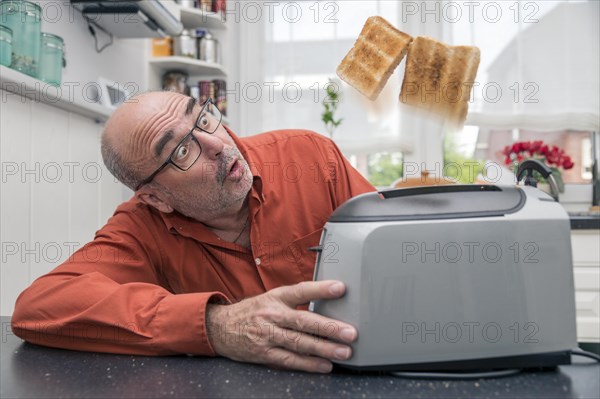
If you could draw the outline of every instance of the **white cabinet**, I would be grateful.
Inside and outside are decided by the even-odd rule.
[[[572,243],[577,322],[577,328],[578,342],[585,342],[600,343],[600,230],[572,230],[571,239]]]

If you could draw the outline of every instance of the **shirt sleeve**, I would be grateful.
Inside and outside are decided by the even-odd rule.
[[[176,295],[169,291],[167,283],[160,273],[161,248],[141,221],[124,212],[117,212],[102,229],[97,232],[94,240],[77,251],[65,262],[49,273],[37,279],[18,297],[12,319],[12,329],[16,335],[29,342],[46,346],[77,350],[131,354],[156,355],[189,354],[215,356],[207,335],[205,312],[207,303],[214,302],[227,303],[228,299],[220,292],[207,292]]]

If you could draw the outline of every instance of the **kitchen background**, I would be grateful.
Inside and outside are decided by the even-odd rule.
[[[447,180],[511,183],[514,179],[505,163],[504,148],[516,142],[539,141],[562,148],[575,165],[561,173],[566,186],[559,199],[570,212],[587,212],[600,198],[598,183],[599,77],[599,3],[595,1],[374,1],[290,1],[268,2],[208,0],[195,1],[147,0],[141,1],[39,0],[41,30],[64,38],[66,64],[62,70],[62,83],[59,88],[4,65],[0,67],[0,150],[2,173],[0,204],[2,254],[0,314],[11,315],[16,297],[31,281],[67,259],[72,252],[93,238],[93,232],[103,224],[119,203],[133,194],[114,180],[102,164],[98,145],[102,124],[110,114],[112,89],[121,89],[133,94],[162,88],[165,74],[170,71],[171,86],[187,74],[187,85],[194,95],[205,95],[206,82],[219,81],[215,96],[225,101],[227,124],[241,136],[282,128],[307,128],[332,137],[355,166],[377,186],[388,188],[415,178],[420,181],[423,170]],[[481,49],[481,61],[466,126],[460,131],[446,131],[440,123],[421,119],[399,105],[398,97],[405,66],[402,62],[375,103],[367,100],[335,76],[335,68],[353,44],[368,16],[380,15],[411,36],[427,35],[450,44],[475,45]],[[574,231],[574,242],[579,334],[600,342],[598,296],[600,252],[598,230]],[[217,47],[218,56],[185,52],[185,35],[195,35],[197,27],[207,29],[218,42],[204,42]],[[332,116],[341,124],[330,130],[322,121],[328,86],[340,97]],[[158,31],[139,14],[154,16],[160,10],[154,21],[163,32],[178,26],[186,29],[184,36],[174,39],[170,51]],[[127,7],[105,14],[107,6]],[[0,17],[0,26],[6,22],[6,9]],[[1,0],[5,7],[17,0]]]

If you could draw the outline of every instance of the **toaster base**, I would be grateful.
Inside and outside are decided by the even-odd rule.
[[[502,357],[448,361],[440,362],[382,365],[358,366],[337,363],[338,366],[352,370],[363,371],[426,371],[430,372],[488,370],[523,368],[553,368],[559,365],[566,365],[571,364],[571,351],[556,352]]]

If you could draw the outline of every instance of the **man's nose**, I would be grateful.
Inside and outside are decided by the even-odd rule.
[[[219,137],[214,134],[209,134],[203,131],[197,129],[194,133],[197,140],[202,148],[203,155],[209,159],[216,159],[220,154],[223,151],[224,145],[223,141]]]

